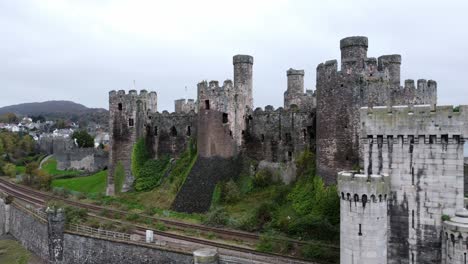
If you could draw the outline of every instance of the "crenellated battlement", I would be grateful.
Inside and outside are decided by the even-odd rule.
[[[338,173],[338,190],[339,190],[341,199],[343,200],[366,203],[367,202],[384,202],[387,200],[387,196],[390,192],[390,177],[387,175],[370,175],[360,174],[357,172],[346,171]]]
[[[463,139],[468,136],[466,134],[468,130],[468,105],[456,107],[450,106],[440,106],[434,107],[430,105],[418,105],[412,106],[375,107],[362,107],[360,111],[361,118],[361,138],[366,139],[370,135],[381,135],[388,136],[392,135],[396,138],[399,136],[412,136],[416,139],[424,136],[424,142],[431,142],[437,144],[442,138],[450,141],[455,137],[461,137],[458,143],[462,143]],[[436,141],[431,140],[431,137],[436,137]]]
[[[109,95],[110,97],[119,96],[129,96],[127,95],[134,96],[153,96],[157,96],[157,93],[154,91],[148,92],[147,90],[143,89],[139,91],[139,94],[137,90],[129,90],[127,94],[125,90],[117,90],[119,91],[113,90],[109,91]]]

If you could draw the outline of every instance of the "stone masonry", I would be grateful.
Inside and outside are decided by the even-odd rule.
[[[317,93],[317,173],[329,183],[335,183],[337,172],[350,169],[359,165],[362,160],[359,155],[360,150],[359,143],[359,107],[370,106],[408,105],[421,104],[436,104],[436,97],[437,86],[435,81],[418,80],[416,88],[414,80],[406,80],[404,86],[400,87],[400,77],[401,55],[385,55],[378,58],[367,57],[368,39],[364,37],[349,37],[340,40],[341,56],[341,67],[340,71],[336,60],[328,61],[317,66]]]
[[[456,209],[464,207],[463,190],[463,144],[468,132],[468,106],[461,106],[455,109],[451,106],[444,106],[416,105],[418,106],[365,107],[360,110],[361,130],[360,139],[363,147],[364,167],[364,175],[390,175],[390,191],[388,199],[388,236],[384,247],[388,263],[442,263],[442,242],[445,238],[442,233],[443,216],[454,216]],[[348,218],[342,210],[342,230],[352,228],[355,218]],[[349,187],[349,183],[338,183],[341,193]],[[360,254],[367,249],[362,248],[349,253]],[[365,244],[366,237],[355,237]],[[368,263],[384,263],[380,261],[369,261]],[[342,243],[346,243],[346,237],[342,236]],[[445,262],[449,263],[462,263],[460,262]],[[342,263],[347,263],[342,258]]]

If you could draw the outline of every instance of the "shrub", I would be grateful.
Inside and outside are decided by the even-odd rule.
[[[228,203],[233,203],[239,200],[241,196],[240,190],[239,189],[236,183],[231,179],[225,184],[223,189],[224,197],[224,201]]]
[[[219,183],[217,183],[213,192],[211,206],[216,206],[220,204],[222,199],[222,189],[223,187],[221,182]]]
[[[204,224],[210,225],[213,226],[224,226],[228,223],[229,217],[224,207],[217,207],[208,212],[206,219],[204,220]]]
[[[86,221],[88,213],[87,209],[71,207],[72,206],[65,206],[65,212],[67,224],[68,223],[76,224],[79,223]]]
[[[260,235],[260,240],[256,247],[258,251],[265,252],[272,252],[281,254],[285,254],[289,252],[292,248],[292,244],[290,242],[276,239],[274,237],[278,235],[274,232],[268,232],[268,233]]]
[[[137,214],[134,213],[127,215],[126,220],[128,221],[135,222],[139,220],[140,216]]]
[[[325,261],[329,263],[339,263],[339,250],[330,247],[325,245],[315,244],[308,244],[310,245],[306,245],[301,248],[301,254],[304,258],[314,260],[318,260]]]
[[[12,178],[16,176],[16,166],[14,164],[10,163],[5,163],[2,168],[4,174]]]
[[[257,172],[253,180],[253,185],[258,188],[263,188],[271,184],[272,182],[272,175],[270,171],[265,169],[262,169]]]
[[[443,214],[445,215],[442,215],[441,219],[442,217],[442,221],[449,221],[451,219],[449,215]]]

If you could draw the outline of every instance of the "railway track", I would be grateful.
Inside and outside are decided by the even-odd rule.
[[[128,212],[86,203],[79,202],[56,196],[13,183],[0,177],[0,188],[9,194],[20,199],[38,206],[44,206],[48,200],[58,200],[75,207],[84,208],[94,212],[100,212],[104,210],[125,216],[129,214]],[[157,230],[153,230],[154,234],[172,239],[185,241],[206,246],[216,247],[216,248],[249,254],[252,254],[263,257],[278,258],[284,259],[285,263],[311,263],[303,259],[295,257],[272,253],[264,253],[252,249],[193,237],[177,234]],[[160,222],[170,227],[179,230],[196,230],[214,234],[220,237],[243,241],[247,240],[254,241],[258,241],[261,237],[257,234],[244,232],[203,226],[203,225],[192,224],[139,214],[142,216]],[[134,225],[136,230],[142,234],[147,228],[138,225]],[[303,245],[310,244],[306,242],[287,239],[287,241]],[[338,249],[338,247],[331,245],[330,246]]]

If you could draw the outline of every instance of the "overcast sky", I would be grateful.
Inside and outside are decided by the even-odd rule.
[[[56,1],[0,0],[0,106],[28,102],[51,100],[72,100],[90,107],[108,108],[108,90],[131,89],[136,79],[136,88],[158,91],[158,110],[173,110],[173,99],[196,97],[196,85],[199,81],[232,79],[232,55],[247,54],[254,56],[254,105],[263,107],[268,104],[281,107],[286,86],[286,71],[289,67],[306,70],[305,82],[307,89],[315,89],[315,72],[317,64],[330,59],[339,59],[339,40],[345,36],[362,35],[370,37],[368,55],[373,57],[397,53],[402,55],[402,79],[435,79],[438,83],[439,104],[468,104],[467,75],[468,51],[468,1],[376,1],[309,1],[240,0],[232,1],[213,0],[179,1],[96,1],[92,0]]]

